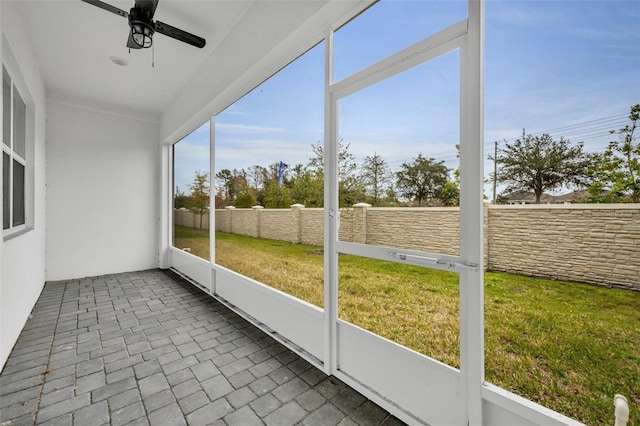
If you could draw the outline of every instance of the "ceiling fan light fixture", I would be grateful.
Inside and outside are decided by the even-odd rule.
[[[141,48],[148,48],[152,46],[152,38],[155,31],[153,21],[145,13],[133,8],[132,8],[129,14],[129,25],[131,29],[131,36],[135,44]]]
[[[152,38],[154,31],[150,28],[142,24],[137,25],[132,25],[131,28],[132,33],[132,37],[134,41],[139,47],[144,48],[148,48],[152,46]]]

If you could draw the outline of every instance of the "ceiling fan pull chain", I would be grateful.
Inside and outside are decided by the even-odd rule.
[[[155,44],[153,44],[152,47],[152,68],[154,68],[155,64]]]

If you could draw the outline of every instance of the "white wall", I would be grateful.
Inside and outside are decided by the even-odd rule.
[[[160,152],[158,142],[158,123],[80,106],[53,99],[48,102],[47,150],[47,216],[46,277],[48,281],[75,278],[158,267],[158,233],[160,185]]]
[[[8,61],[7,56],[13,56],[14,66],[18,68],[20,76],[11,77],[20,78],[26,87],[22,89],[31,100],[35,115],[34,184],[34,229],[8,240],[0,242],[0,371],[4,365],[16,340],[41,292],[45,279],[45,243],[46,207],[45,144],[46,98],[43,82],[39,73],[20,12],[19,4],[15,2],[0,2],[1,28],[3,34],[2,51],[3,62]]]

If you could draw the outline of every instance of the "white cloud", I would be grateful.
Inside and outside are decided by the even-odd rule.
[[[176,144],[175,149],[175,154],[176,159],[184,160],[185,161],[206,159],[208,162],[209,156],[209,145],[207,140],[207,144]]]
[[[216,123],[216,130],[221,132],[224,135],[228,134],[245,133],[264,133],[283,132],[285,129],[279,127],[275,127],[255,125],[236,123]]]
[[[238,140],[216,147],[216,170],[225,169],[240,169],[249,167],[257,164],[265,167],[276,162],[282,161],[288,164],[307,163],[309,158],[313,155],[311,148],[311,144],[304,143],[296,144],[278,139],[265,139]]]

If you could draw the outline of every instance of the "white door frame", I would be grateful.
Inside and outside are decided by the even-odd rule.
[[[183,272],[208,293],[222,300],[325,372],[336,376],[408,424],[508,425],[523,424],[578,425],[576,421],[484,381],[483,242],[483,92],[484,0],[469,0],[467,18],[340,81],[333,83],[333,28],[327,29],[325,36],[325,104],[324,143],[325,163],[324,258],[325,280],[324,310],[215,264],[215,200],[211,197],[210,228],[211,232],[211,261],[205,261],[171,246],[173,203],[170,195],[162,197],[161,225],[162,229],[160,264]],[[460,253],[456,256],[342,242],[338,241],[338,102],[341,98],[456,49],[460,55]],[[453,271],[459,273],[460,301],[460,370],[456,369],[338,319],[338,252]],[[162,179],[167,195],[172,193],[172,150],[164,145],[161,149]],[[215,116],[211,120],[211,174],[215,169]],[[380,374],[388,369],[392,374]]]

